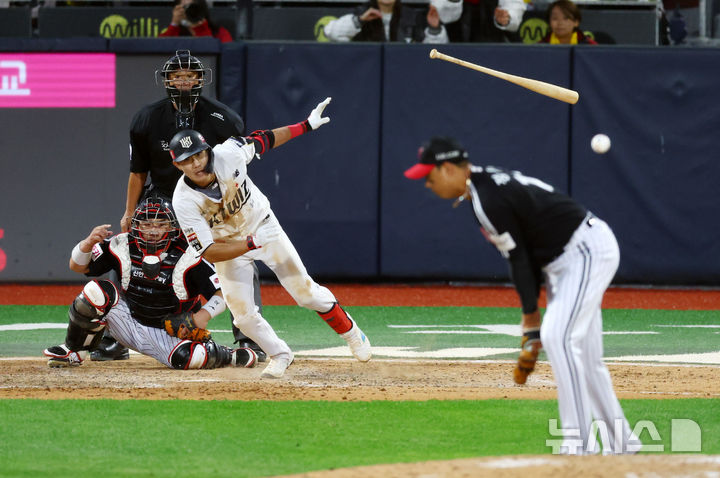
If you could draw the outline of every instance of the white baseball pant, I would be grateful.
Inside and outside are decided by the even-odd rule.
[[[604,293],[616,273],[619,263],[619,248],[614,235],[608,225],[598,218],[588,216],[574,233],[561,255],[545,267],[548,304],[541,328],[541,341],[550,361],[557,386],[559,411],[564,437],[562,452],[569,454],[592,454],[598,452],[597,441],[590,440],[592,419],[604,422],[608,433],[601,436],[604,454],[625,453],[630,440],[638,444],[637,437],[631,436],[631,431],[614,391],[608,370],[603,360],[602,325],[601,305]]]
[[[328,312],[337,300],[330,290],[317,284],[309,275],[297,252],[286,234],[283,230],[277,240],[229,261],[215,263],[216,268],[225,300],[234,318],[234,323],[242,332],[253,340],[270,356],[290,352],[288,345],[279,337],[259,312],[254,300],[252,261],[261,261],[269,267],[298,305],[319,312]],[[272,212],[266,221],[273,221],[279,224],[277,219]]]

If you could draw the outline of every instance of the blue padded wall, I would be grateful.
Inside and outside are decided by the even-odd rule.
[[[507,279],[507,265],[496,250],[482,237],[469,203],[453,210],[450,202],[438,199],[419,181],[409,181],[402,172],[416,161],[419,144],[434,135],[453,135],[466,147],[474,164],[509,167],[540,178],[565,191],[568,185],[568,143],[567,136],[570,106],[484,74],[443,61],[429,59],[430,46],[386,45],[384,58],[381,213],[381,274],[387,277],[403,277],[490,280]],[[569,49],[520,46],[445,45],[441,52],[487,67],[568,87],[570,79]]]
[[[658,283],[716,283],[720,276],[720,225],[717,219],[717,184],[720,177],[720,164],[718,160],[720,121],[720,51],[707,49],[665,49],[661,52],[639,48],[615,49],[598,47],[575,50],[574,83],[580,91],[581,100],[573,110],[572,143],[572,188],[574,196],[607,221],[615,231],[621,250],[621,262],[617,280],[625,282]],[[606,155],[594,155],[589,146],[591,137],[600,131],[611,136],[612,148]]]
[[[113,222],[116,230],[124,202],[127,177],[127,130],[134,111],[166,94],[153,80],[153,73],[176,49],[189,48],[215,69],[217,94],[245,118],[247,132],[302,122],[318,102],[331,95],[330,123],[266,154],[264,159],[250,165],[250,175],[267,195],[313,277],[339,279],[508,280],[507,265],[493,247],[485,242],[467,204],[455,210],[425,189],[422,182],[406,180],[402,172],[416,161],[417,147],[434,134],[453,135],[465,145],[474,164],[513,167],[566,191],[610,223],[617,235],[622,254],[617,283],[672,284],[716,284],[720,277],[720,226],[716,219],[720,140],[720,48],[576,47],[513,45],[443,45],[442,52],[495,69],[578,89],[581,101],[573,107],[478,72],[427,57],[432,46],[389,44],[244,43],[220,44],[215,40],[12,39],[0,43],[0,51],[117,51],[117,106],[113,109],[3,109],[0,118],[4,131],[5,158],[6,174],[0,178],[0,197],[7,205],[29,196],[28,210],[46,211],[40,221],[11,207],[0,210],[0,250],[8,257],[0,281],[54,281],[83,280],[66,268],[69,251],[95,224]],[[590,138],[599,131],[610,135],[614,147],[601,157],[590,151]],[[54,202],[48,206],[46,196],[25,194],[43,188],[54,192]],[[69,169],[58,157],[75,165]]]
[[[244,120],[246,116],[245,108],[246,94],[246,46],[242,43],[232,42],[223,44],[221,48],[221,53],[218,59],[218,67],[214,78],[219,100],[230,107],[239,114]]]
[[[378,131],[380,124],[380,74],[381,49],[375,45],[325,45],[297,44],[247,44],[247,85],[246,120],[247,130],[269,129],[303,121],[317,104],[329,96],[333,98],[325,113],[332,120],[318,130],[300,137],[266,154],[263,160],[249,166],[250,176],[270,199],[273,209],[291,238],[311,275],[343,277],[372,277],[377,275],[379,142]]]

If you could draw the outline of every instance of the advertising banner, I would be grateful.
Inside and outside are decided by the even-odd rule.
[[[45,53],[41,54],[23,53],[0,53],[0,108],[115,108],[115,90],[116,84],[115,55],[106,53]]]

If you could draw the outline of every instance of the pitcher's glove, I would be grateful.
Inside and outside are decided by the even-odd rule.
[[[518,384],[525,384],[530,373],[534,371],[535,365],[542,345],[540,339],[540,328],[526,329],[523,333],[521,344],[521,351],[518,358],[518,361],[513,373],[514,382]]]
[[[188,340],[205,342],[211,338],[210,332],[206,329],[197,327],[192,317],[192,312],[184,312],[179,314],[172,314],[167,316],[164,321],[164,327],[166,332],[170,335],[184,340]]]

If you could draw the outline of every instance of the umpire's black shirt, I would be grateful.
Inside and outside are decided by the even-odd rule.
[[[176,111],[168,97],[142,108],[133,118],[130,130],[130,171],[134,173],[149,173],[152,186],[171,199],[176,184],[182,173],[173,165],[169,150],[169,143],[173,136],[181,129],[176,126]],[[225,141],[230,137],[242,135],[244,128],[243,122],[239,115],[225,105],[213,99],[200,97],[194,109],[194,124],[187,126],[200,132],[205,138],[209,145],[214,146]]]
[[[587,215],[586,209],[569,197],[555,191],[553,187],[535,178],[524,176],[521,172],[492,167],[471,166],[470,197],[475,215],[486,237],[510,263],[511,276],[520,297],[524,314],[537,311],[537,301],[542,281],[542,268],[559,256],[575,231]]]

